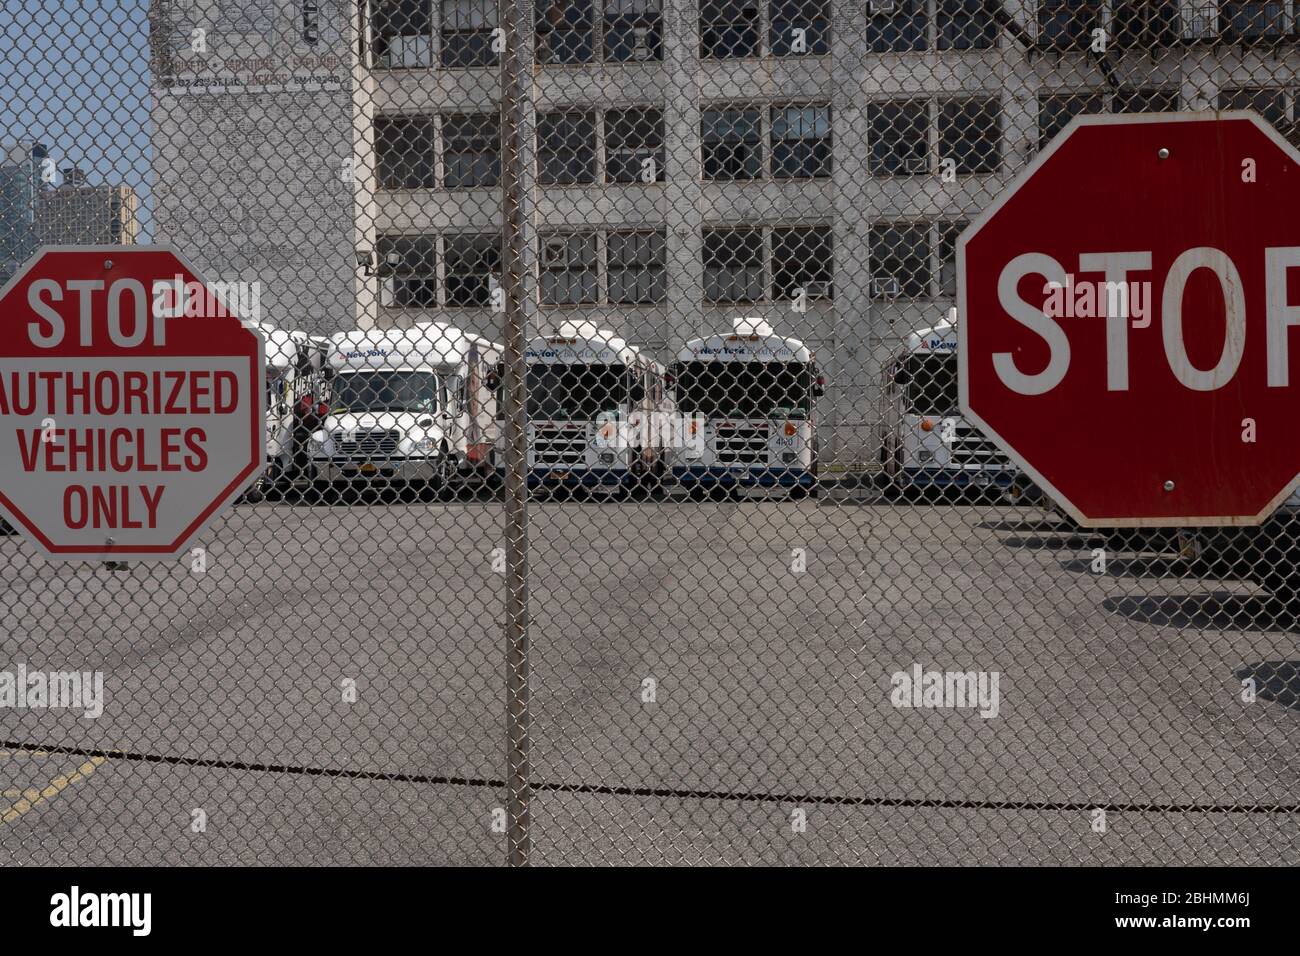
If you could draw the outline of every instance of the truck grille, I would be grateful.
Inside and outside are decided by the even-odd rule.
[[[723,464],[744,463],[766,463],[768,456],[768,425],[719,425],[715,431],[718,462]]]
[[[959,424],[955,427],[951,450],[951,465],[958,467],[1010,468],[1009,459],[986,437],[974,426],[967,424]]]
[[[535,464],[539,466],[553,465],[580,466],[585,463],[586,433],[585,425],[580,424],[572,425],[556,425],[536,426],[534,430],[533,450]]]
[[[390,457],[397,453],[402,434],[395,430],[358,430],[352,438],[348,432],[336,431],[333,436],[335,451],[335,457],[344,460],[365,460]]]

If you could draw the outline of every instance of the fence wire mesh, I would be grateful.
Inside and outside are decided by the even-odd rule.
[[[0,859],[15,863],[1192,863],[1297,861],[1295,546],[1283,516],[1261,529],[1081,530],[957,410],[956,237],[1075,115],[1252,109],[1295,143],[1300,3],[916,0],[164,0],[123,4],[11,0],[0,7],[0,278],[9,279],[44,245],[172,245],[267,339],[266,474],[177,560],[49,563],[19,534],[0,539]],[[1098,215],[1064,194],[1044,218]],[[77,675],[80,697],[27,694]],[[1125,463],[1079,462],[1102,482]]]

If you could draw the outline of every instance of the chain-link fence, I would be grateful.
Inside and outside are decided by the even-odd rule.
[[[0,539],[0,849],[6,862],[238,863],[1295,862],[1297,675],[1286,520],[1255,530],[1088,531],[1075,526],[957,408],[957,236],[1076,114],[1252,109],[1296,142],[1300,3],[910,0],[178,0],[129,3],[15,1],[3,5],[0,274],[14,276],[41,245],[172,245],[266,342],[266,474],[176,561],[48,562],[20,535]],[[1096,214],[1066,195],[1047,218]],[[1125,463],[1079,462],[1101,482]]]

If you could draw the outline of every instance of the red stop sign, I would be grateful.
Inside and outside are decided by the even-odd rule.
[[[204,283],[184,260],[165,248],[107,246],[42,249],[0,292],[0,509],[49,557],[65,559],[117,556],[162,558],[176,553],[218,511],[233,500],[264,467],[265,432],[264,339],[242,323],[235,310],[252,300],[239,282]]]
[[[961,411],[1085,526],[1258,524],[1300,483],[1300,343],[1290,332],[1300,321],[1300,154],[1254,113],[1236,113],[1082,117],[1074,121],[962,235],[959,245],[959,380]]]

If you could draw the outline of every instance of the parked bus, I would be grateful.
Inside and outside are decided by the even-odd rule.
[[[496,394],[490,379],[500,359],[500,345],[442,323],[429,322],[402,329],[372,329],[340,333],[330,339],[329,364],[333,371],[328,407],[315,435],[314,471],[317,482],[382,486],[415,491],[452,488],[458,484],[485,481],[492,475],[496,421]]]
[[[663,488],[665,467],[663,443],[656,423],[670,411],[665,388],[665,370],[649,353],[590,322],[563,322],[556,334],[534,338],[526,349],[528,480],[530,486],[600,487],[623,491],[657,493]]]
[[[794,499],[817,491],[818,460],[816,399],[824,392],[824,381],[812,352],[802,341],[776,334],[771,326],[758,318],[736,318],[732,330],[685,342],[670,369],[670,381],[677,406],[685,420],[695,419],[690,428],[704,432],[671,452],[672,474],[676,482],[698,497],[711,491],[726,492],[739,487],[781,487]]]
[[[881,460],[886,478],[893,487],[1011,487],[1018,472],[1006,456],[972,424],[960,416],[957,373],[957,329],[949,322],[908,334],[901,350],[886,367],[882,391],[884,402],[881,417]]]

